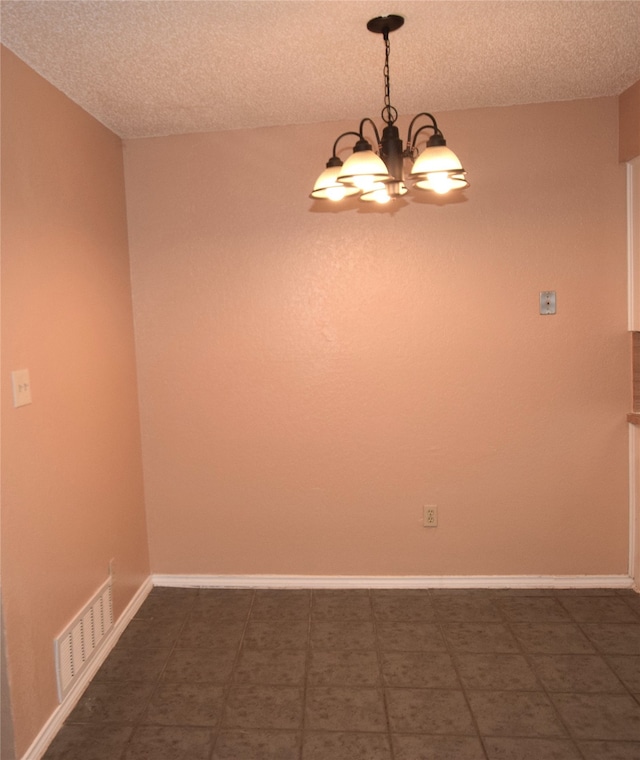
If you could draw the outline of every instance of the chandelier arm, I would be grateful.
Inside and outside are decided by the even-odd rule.
[[[407,146],[415,147],[417,136],[419,132],[426,128],[430,128],[434,130],[434,134],[442,134],[433,115],[427,112],[421,112],[414,117],[410,123],[408,130],[407,142]],[[416,121],[423,116],[431,120],[431,124],[422,126],[417,132],[412,143],[412,131]]]
[[[361,137],[361,133],[353,131],[348,131],[338,136],[335,141],[333,147],[333,152],[332,154],[334,158],[337,158],[337,147],[339,142],[343,137],[350,136],[355,136],[359,138]]]
[[[364,117],[360,123],[359,130],[359,135],[361,139],[364,139],[364,125],[368,122],[372,127],[374,131],[376,138],[376,143],[379,150],[381,144],[380,135],[376,125],[374,121],[368,117]]]
[[[438,136],[443,137],[442,133],[436,128],[432,125],[423,125],[417,130],[413,139],[413,142],[411,146],[411,150],[413,151],[417,145],[418,137],[423,130],[431,129],[434,130],[434,135]]]

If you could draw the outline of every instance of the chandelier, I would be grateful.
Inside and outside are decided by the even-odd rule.
[[[404,25],[404,17],[397,15],[372,18],[367,24],[367,30],[383,36],[385,47],[384,80],[385,84],[384,106],[380,115],[385,123],[381,138],[375,123],[368,116],[360,122],[358,131],[348,131],[338,136],[333,146],[332,155],[318,178],[310,195],[313,199],[339,201],[346,197],[359,195],[359,200],[386,204],[408,193],[403,174],[403,164],[406,158],[413,162],[408,177],[415,188],[441,194],[468,187],[465,171],[456,155],[449,149],[433,115],[424,111],[416,115],[409,125],[405,148],[395,125],[398,115],[390,100],[389,55],[390,51],[389,34]],[[344,137],[358,137],[350,157],[343,163],[337,154],[338,144]],[[376,152],[364,135],[364,130],[367,125],[372,128],[375,135]],[[429,135],[424,149],[419,153],[417,146],[420,138],[422,142],[425,132]]]

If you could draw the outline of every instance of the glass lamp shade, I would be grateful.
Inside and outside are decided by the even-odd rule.
[[[415,186],[420,189],[431,190],[438,193],[445,193],[452,189],[460,189],[468,186],[463,168],[455,153],[445,146],[440,145],[425,148],[415,161],[409,176],[415,181]]]
[[[384,161],[372,150],[360,150],[355,152],[346,160],[338,177],[338,181],[349,185],[353,185],[361,191],[366,192],[373,190],[376,183],[392,180]]]
[[[359,188],[338,182],[338,176],[344,167],[340,165],[327,167],[319,176],[310,195],[314,199],[325,199],[335,201],[341,200],[345,197],[354,195],[360,192]]]
[[[445,146],[438,146],[426,147],[419,155],[415,161],[409,176],[415,179],[421,179],[425,178],[427,174],[437,172],[451,172],[460,173],[464,171],[462,166],[455,153]]]

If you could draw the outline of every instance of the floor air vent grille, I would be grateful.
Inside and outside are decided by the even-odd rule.
[[[79,675],[84,669],[108,632],[113,626],[112,591],[111,580],[108,580],[80,613],[55,640],[55,652],[59,699],[61,702]]]

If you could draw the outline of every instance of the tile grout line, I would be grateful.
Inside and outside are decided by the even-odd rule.
[[[223,698],[218,719],[215,725],[211,727],[211,731],[212,741],[209,756],[209,760],[213,759],[221,733],[223,729],[223,723],[229,696],[235,682],[236,670],[242,651],[246,633],[248,627],[256,596],[255,590],[252,590],[251,601],[245,618],[243,627],[231,668],[227,685],[223,683]]]
[[[432,589],[425,590],[424,598],[429,599],[429,604],[423,607],[420,603],[415,609],[409,605],[405,607],[392,605],[388,610],[384,604],[379,608],[375,607],[376,589],[366,589],[366,597],[369,604],[368,613],[372,626],[373,639],[372,643],[375,650],[375,662],[377,666],[377,689],[381,695],[386,733],[374,730],[360,731],[351,724],[344,728],[327,728],[325,732],[333,734],[345,734],[353,739],[358,734],[366,733],[381,737],[386,735],[388,743],[388,750],[382,746],[382,740],[377,740],[375,746],[392,760],[397,757],[393,742],[394,736],[416,733],[422,735],[426,739],[440,734],[429,733],[430,723],[421,722],[418,729],[409,728],[399,731],[392,731],[391,716],[394,712],[390,696],[393,689],[437,690],[441,688],[453,691],[445,685],[450,682],[450,676],[443,682],[444,672],[437,663],[433,663],[421,678],[417,678],[413,668],[418,666],[420,658],[413,661],[407,657],[400,671],[396,669],[402,664],[394,660],[389,662],[395,669],[389,673],[398,673],[398,680],[393,676],[387,688],[385,676],[385,653],[404,650],[394,650],[392,641],[400,632],[395,633],[385,647],[381,627],[385,623],[415,623],[419,626],[434,622],[433,634],[439,633],[441,640],[437,647],[442,646],[448,657],[457,681],[456,691],[460,691],[470,716],[483,757],[487,760],[491,755],[489,741],[500,739],[509,742],[545,741],[566,743],[567,748],[571,747],[577,756],[585,760],[593,756],[589,753],[594,750],[595,743],[604,742],[614,742],[617,746],[629,745],[635,747],[637,740],[631,730],[632,724],[623,723],[626,739],[619,739],[617,732],[615,736],[608,735],[607,722],[598,724],[598,730],[588,728],[586,738],[580,738],[578,734],[584,731],[585,723],[575,721],[575,716],[569,711],[566,721],[559,707],[566,711],[572,707],[571,700],[563,699],[557,705],[555,700],[568,694],[577,697],[589,695],[603,699],[608,695],[626,696],[636,707],[640,701],[640,693],[636,694],[632,689],[633,682],[628,686],[611,664],[611,659],[617,656],[632,657],[635,653],[632,647],[626,646],[627,653],[616,651],[617,636],[616,629],[607,630],[606,625],[629,627],[621,636],[627,642],[627,634],[635,636],[635,631],[640,623],[640,616],[633,602],[635,598],[627,597],[624,602],[624,608],[632,610],[633,618],[625,621],[622,606],[597,602],[591,607],[587,601],[593,597],[588,593],[564,594],[556,591],[538,595],[531,594],[527,595],[491,593],[477,597],[473,594],[441,594]],[[202,598],[203,589],[197,589],[190,600],[186,600],[184,605],[168,603],[150,607],[144,618],[139,619],[141,626],[132,632],[134,636],[129,640],[139,644],[142,639],[138,634],[144,633],[150,646],[124,647],[124,654],[131,654],[130,657],[119,656],[114,663],[116,667],[105,674],[104,683],[124,684],[132,676],[131,682],[137,681],[149,683],[150,688],[141,710],[129,724],[124,720],[100,722],[101,712],[97,713],[98,722],[91,724],[91,713],[87,713],[86,721],[73,725],[93,725],[97,730],[116,726],[122,729],[128,728],[130,733],[118,741],[119,750],[113,754],[114,759],[125,760],[134,746],[151,746],[148,742],[161,741],[162,733],[175,729],[181,729],[187,734],[192,728],[202,730],[202,743],[203,757],[213,760],[217,752],[222,751],[221,737],[226,710],[230,705],[230,696],[235,687],[244,683],[235,680],[242,677],[239,668],[253,613],[259,614],[259,620],[262,620],[264,611],[258,601],[259,594],[255,590],[251,590],[249,606],[244,610],[240,609],[235,610],[233,619],[244,622],[237,625],[234,636],[235,652],[229,647],[229,656],[224,663],[211,661],[206,673],[216,674],[204,679],[221,685],[214,698],[220,698],[217,717],[212,723],[206,723],[206,719],[198,726],[191,724],[179,710],[175,713],[159,712],[154,722],[148,720],[151,713],[154,700],[162,690],[163,703],[172,696],[170,692],[172,685],[185,682],[197,686],[198,678],[197,673],[205,673],[201,669],[193,670],[197,667],[202,668],[207,661],[207,642],[211,643],[206,636],[208,630],[212,631],[221,623],[228,619],[216,606],[212,615],[207,616],[203,615],[203,619],[207,624],[193,641],[185,632],[190,622],[200,609],[197,599]],[[297,675],[298,692],[302,697],[299,728],[287,730],[288,734],[297,733],[296,741],[291,740],[288,745],[292,754],[287,756],[302,760],[305,754],[306,736],[315,734],[307,722],[307,706],[311,707],[309,692],[313,689],[312,667],[314,656],[312,641],[315,605],[318,604],[318,622],[355,623],[365,620],[361,616],[364,611],[364,606],[355,605],[347,595],[345,605],[342,599],[335,609],[326,609],[320,604],[321,590],[309,590],[306,611],[304,607],[298,608],[293,619],[303,620],[303,625],[299,627],[300,634],[306,629],[306,638],[304,658],[298,655],[295,668],[298,673],[300,665],[304,663],[303,680]],[[547,728],[547,721],[543,721],[545,708],[539,719],[530,723],[531,730],[518,735],[516,725],[511,723],[496,728],[499,732],[501,727],[505,733],[490,732],[485,737],[480,730],[479,720],[471,706],[470,696],[474,695],[474,701],[480,699],[477,695],[483,692],[503,692],[503,706],[500,701],[496,702],[497,717],[501,710],[507,710],[509,700],[505,697],[514,683],[518,688],[513,688],[514,693],[541,694],[551,708],[548,714],[549,719],[553,714],[558,722],[557,726],[562,728],[564,735],[552,735],[534,732]],[[488,681],[479,679],[489,660],[482,662],[483,647],[478,651],[479,659],[475,664],[471,656],[475,635],[472,627],[465,632],[461,630],[459,641],[457,633],[451,640],[447,634],[450,628],[467,624],[482,626],[492,622],[501,624],[508,633],[515,647],[509,651],[520,656],[532,675],[534,680],[522,680],[511,668],[516,666],[515,661],[503,660],[502,663],[506,669],[498,680],[492,678]],[[325,685],[332,687],[362,689],[368,687],[375,672],[373,667],[374,661],[370,654],[368,658],[367,673],[362,672],[357,681],[353,682],[353,674],[348,676],[348,671],[327,671],[330,662],[335,661],[337,667],[339,658],[330,658],[317,662],[318,674],[329,672],[334,674]],[[247,662],[246,665],[251,667],[251,674],[247,675],[247,684],[252,683],[275,686],[286,683],[282,679],[282,669],[262,671],[256,671],[257,663]],[[340,653],[349,642],[348,651],[366,651],[368,642],[359,636],[365,629],[361,628],[355,640],[352,630],[350,639],[330,645],[328,640],[321,639],[328,653]],[[538,624],[553,626],[558,625],[559,644],[547,652],[544,648],[550,639],[544,635],[544,627],[526,634],[530,627]],[[291,610],[288,604],[281,608],[275,605],[263,620],[288,622]],[[189,643],[201,656],[201,662],[182,658],[172,663],[172,659],[180,649],[180,640],[184,635],[183,648],[189,649]],[[569,633],[570,625],[589,645],[589,651],[578,652],[573,644],[573,639],[565,637],[564,633]],[[488,637],[484,654],[489,657],[500,657],[502,653],[494,651],[496,647],[492,640],[494,631],[489,627],[481,634]],[[428,631],[423,629],[414,634],[418,637],[405,642],[405,647],[415,643],[414,648],[405,650],[414,654],[419,654],[418,646],[420,641],[428,642],[429,637],[423,638]],[[169,641],[168,649],[154,657],[137,657],[137,652],[145,654],[165,647],[157,647],[157,641]],[[266,650],[278,648],[278,641],[281,645],[284,640],[279,634],[277,638],[269,638],[269,643],[260,641],[258,647],[260,651],[266,643]],[[181,621],[170,636],[166,636],[162,626],[176,620]],[[580,657],[593,657],[594,670],[580,667]],[[543,604],[511,603],[518,599],[525,600],[541,599],[549,600]],[[602,663],[615,679],[610,682],[599,678],[600,670],[605,677],[604,668],[598,663]],[[158,620],[158,615],[152,614],[155,609],[164,610],[166,606],[171,615]],[[473,667],[469,674],[472,678],[468,687],[461,676],[469,667]],[[425,660],[434,659],[434,653],[443,649],[428,650],[424,649]],[[625,661],[620,659],[616,669],[624,675],[627,671]],[[456,734],[450,724],[442,735],[453,738]],[[445,600],[464,599],[465,603],[448,605]],[[620,701],[619,717],[625,715],[624,701]],[[157,736],[153,732],[139,733],[146,726],[155,729]],[[601,596],[597,599],[621,599],[618,595]],[[477,605],[473,604],[475,598],[485,599],[485,604]],[[313,746],[317,743],[315,739],[307,749],[313,753]],[[245,729],[235,731],[231,725],[230,732],[242,733]],[[589,704],[589,709],[598,704],[597,700]],[[546,675],[546,668],[553,666],[553,670]],[[114,716],[114,712],[105,712],[104,716]],[[157,637],[149,636],[154,630],[158,632]],[[292,674],[291,667],[287,666],[286,673]],[[564,632],[560,631],[562,625],[568,625]],[[283,594],[282,600],[287,603],[288,597]],[[259,730],[252,727],[245,730],[249,733],[253,730]],[[98,691],[95,696],[100,699],[102,692]],[[622,690],[613,690],[616,683]],[[578,668],[570,661],[573,656]],[[282,629],[284,635],[288,626],[284,625]],[[621,621],[617,608],[623,613]],[[225,679],[223,672],[230,668]],[[490,611],[493,616],[490,620],[487,616]],[[584,660],[585,668],[591,662]],[[631,716],[637,714],[637,709],[631,712]],[[279,733],[282,729],[269,729]],[[543,700],[533,700],[532,704],[538,701],[542,704]],[[221,610],[231,609],[222,605]],[[203,733],[206,729],[208,741]],[[579,598],[580,603],[571,601]],[[290,680],[286,685],[294,685]],[[402,747],[398,747],[398,752],[402,752]],[[555,612],[563,614],[561,618]],[[633,716],[624,720],[633,720]],[[165,680],[168,673],[170,680]],[[323,732],[319,727],[316,732]],[[444,657],[441,664],[445,665]],[[555,634],[550,641],[555,640]],[[184,667],[188,668],[183,674]],[[205,716],[212,714],[208,711]],[[466,642],[468,646],[461,646]],[[168,664],[172,664],[171,671]],[[596,628],[601,624],[602,628]]]
[[[384,675],[383,656],[381,649],[378,633],[378,621],[375,606],[375,595],[372,589],[368,589],[368,597],[369,601],[371,618],[373,627],[374,643],[377,663],[378,665],[378,678],[379,688],[382,694],[383,707],[385,716],[387,741],[389,745],[389,751],[391,760],[395,760],[395,751],[393,743],[393,737],[386,684]]]
[[[627,685],[610,664],[610,659],[614,654],[606,651],[596,642],[592,639],[588,632],[584,627],[586,625],[599,623],[616,625],[634,625],[640,623],[640,618],[634,622],[598,621],[579,621],[572,614],[572,619],[582,633],[589,641],[620,683],[625,691],[636,703],[640,703],[640,698]],[[619,653],[619,656],[634,656],[631,654]],[[627,605],[634,613],[638,617],[637,613],[633,609],[631,605]],[[567,611],[571,616],[571,611]]]
[[[634,704],[638,704],[638,700],[609,663],[609,658],[610,654],[595,641],[593,639],[585,628],[585,625],[592,624],[607,624],[607,622],[614,624],[629,625],[635,625],[640,623],[640,617],[637,612],[633,610],[632,606],[625,603],[626,607],[631,609],[636,617],[635,621],[622,622],[606,621],[580,621],[571,610],[562,602],[563,596],[558,596],[558,602],[562,608],[569,616],[578,629],[589,642],[594,649],[596,654],[599,656],[623,688],[624,692],[631,698]],[[586,758],[582,750],[577,736],[574,741],[580,753]],[[584,739],[583,742],[596,741],[611,741],[611,739]],[[555,704],[551,692],[548,698]],[[600,694],[610,694],[610,692],[592,692]],[[575,595],[579,598],[589,598],[588,595],[582,597]],[[620,598],[619,594],[610,598]]]
[[[522,654],[533,673],[543,693],[547,699],[561,725],[565,731],[567,737],[583,760],[587,760],[579,745],[578,741],[567,722],[566,722],[552,697],[552,693],[547,689],[534,664],[531,655],[536,654],[528,652],[526,648],[514,631],[512,627],[512,622],[501,607],[501,613],[504,617],[505,623],[518,645]],[[552,598],[568,616],[572,620],[574,620],[561,603],[559,598],[555,595],[551,595],[545,598]],[[532,621],[523,621],[530,625]]]
[[[627,685],[610,664],[610,658],[612,654],[601,647],[597,642],[593,640],[584,626],[589,624],[600,623],[604,624],[635,625],[640,622],[640,617],[630,604],[624,604],[635,614],[638,619],[634,622],[594,621],[580,621],[572,614],[570,610],[566,610],[578,628],[591,644],[595,650],[622,686],[624,693],[628,695],[636,705],[640,705],[640,699]],[[583,741],[591,741],[587,739]]]
[[[124,744],[122,752],[120,756],[121,760],[126,760],[126,755],[132,744],[137,733],[144,724],[144,720],[148,713],[152,702],[160,687],[170,659],[177,648],[177,643],[186,625],[190,615],[191,609],[194,605],[197,594],[194,594],[191,603],[187,607],[182,623],[178,629],[172,644],[169,649],[163,665],[160,669],[144,709],[141,712],[137,720],[133,725],[131,733],[128,739]]]
[[[304,674],[303,693],[302,712],[301,727],[298,751],[299,760],[302,760],[304,750],[305,734],[307,730],[307,716],[306,711],[308,695],[309,678],[309,674],[312,652],[311,638],[312,634],[313,608],[315,590],[311,589],[309,596],[309,605],[307,625],[307,636],[305,652]]]
[[[571,742],[581,758],[588,760],[583,752],[578,739],[560,712],[553,697],[553,693],[546,687],[535,666],[532,660],[532,655],[537,654],[528,651],[517,635],[512,627],[512,623],[517,621],[511,621],[509,617],[504,610],[500,606],[500,611],[503,616],[506,626],[517,643],[521,653],[529,666],[560,723],[566,732],[566,736]],[[544,598],[552,598],[560,608],[568,617],[570,622],[572,622],[595,648],[591,640],[582,629],[568,609],[561,603],[561,597],[554,594]],[[541,655],[547,654],[552,655],[570,655],[579,653],[561,652],[557,653],[549,652],[540,652]],[[521,621],[529,625],[533,622],[531,621]],[[555,621],[542,621],[551,624]]]
[[[466,705],[470,715],[485,758],[489,760],[489,754],[477,719],[472,709],[464,683],[460,675],[459,667],[456,653],[453,649],[446,635],[443,624],[438,615],[437,604],[437,596],[430,593],[430,597],[433,601],[434,621],[437,626],[454,669]]]

